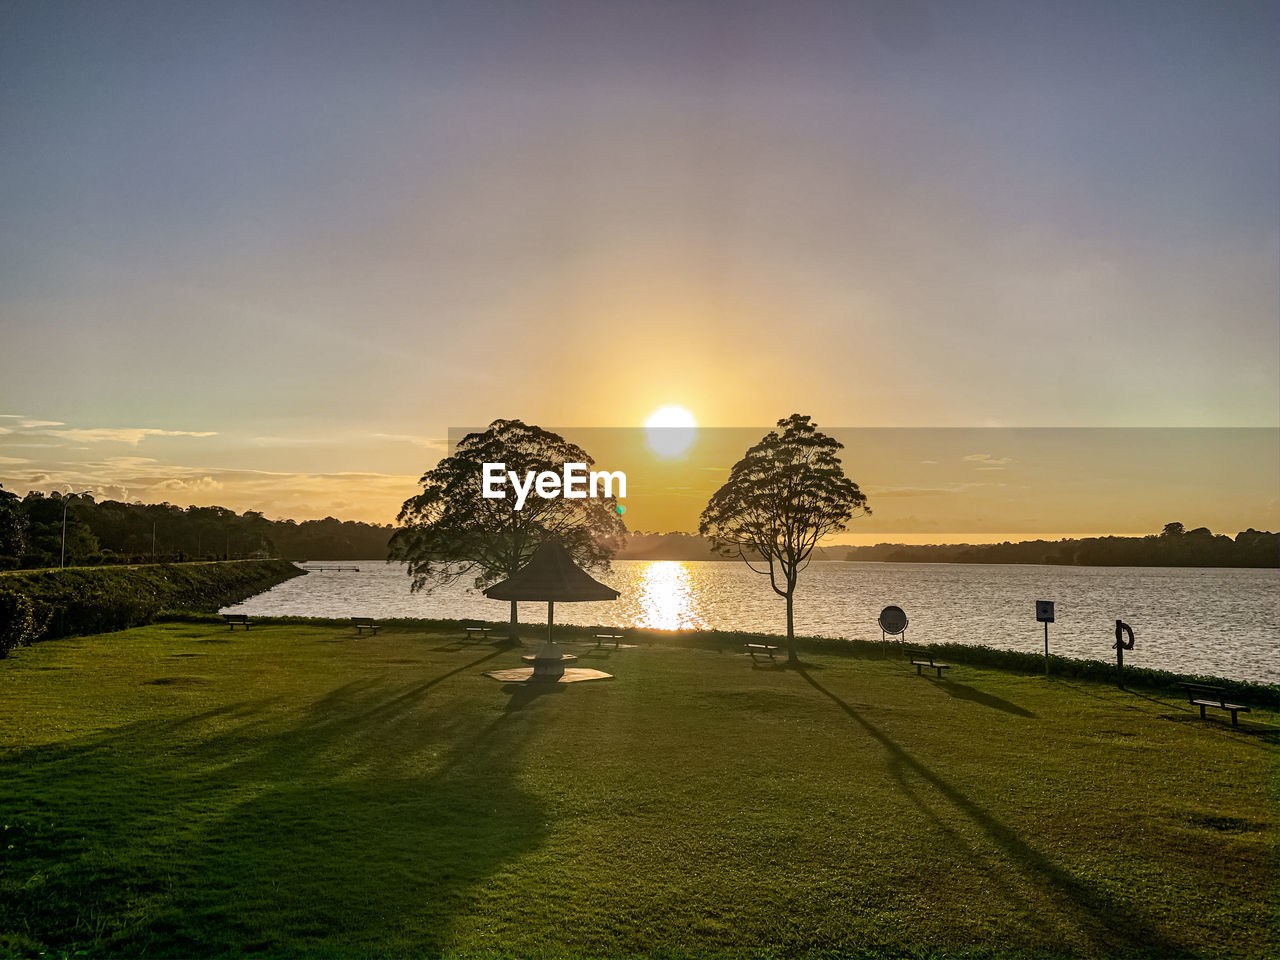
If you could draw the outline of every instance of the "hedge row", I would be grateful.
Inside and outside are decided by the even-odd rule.
[[[285,560],[256,560],[212,563],[160,564],[128,568],[74,568],[0,574],[0,657],[10,649],[40,640],[120,630],[150,622],[164,609],[210,613],[264,591],[305,571]]]
[[[991,667],[1012,672],[1044,675],[1044,654],[957,643],[908,643],[836,638],[797,637],[797,650],[873,659],[885,657],[905,659],[908,650],[925,651],[940,662]],[[1125,686],[1184,695],[1179,685],[1183,682],[1204,683],[1222,687],[1228,700],[1256,706],[1280,707],[1280,686],[1202,675],[1127,666],[1123,669]],[[1049,658],[1050,675],[1054,677],[1115,684],[1117,679],[1115,664],[1100,661],[1065,657],[1051,654]],[[780,636],[699,631],[679,634],[675,642],[693,646],[720,648],[744,642],[765,642],[783,646],[786,640]],[[633,636],[642,631],[628,631]]]
[[[990,667],[1029,675],[1044,675],[1044,658],[1042,654],[955,643],[923,644],[815,637],[797,637],[798,651],[872,659],[889,658],[905,660],[907,650],[924,650],[942,662]],[[1224,688],[1227,700],[1260,707],[1280,708],[1280,686],[1215,677],[1126,666],[1123,673],[1126,687],[1183,695],[1179,682],[1207,683]],[[785,639],[779,635],[730,631],[668,631],[628,628],[624,629],[629,642],[681,646],[725,652],[740,652],[742,643],[765,643],[785,647]],[[1116,683],[1116,666],[1100,661],[1049,655],[1052,677],[1108,683]],[[435,630],[456,629],[461,640],[462,627],[476,622],[469,620],[410,619],[380,619],[383,625]],[[597,632],[617,632],[617,627],[556,625],[556,637],[589,639]],[[308,625],[334,624],[333,619],[292,617],[255,618],[255,622]],[[520,624],[520,634],[525,641],[539,641],[545,634],[545,624]],[[505,635],[507,621],[489,622],[495,638]],[[165,619],[213,621],[218,618],[177,615]]]

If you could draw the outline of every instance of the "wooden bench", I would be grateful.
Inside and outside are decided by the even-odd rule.
[[[779,649],[777,646],[758,643],[744,643],[744,648],[751,657],[753,663],[757,662],[757,656],[767,656],[768,660],[772,662],[776,662],[774,654]]]
[[[368,630],[372,635],[376,635],[381,625],[375,622],[373,618],[365,617],[353,617],[352,621],[357,631],[358,636],[362,635],[365,630]]]
[[[1229,712],[1231,716],[1231,722],[1233,726],[1238,726],[1238,720],[1237,713],[1242,712],[1251,712],[1250,707],[1242,705],[1227,703],[1225,699],[1225,688],[1217,686],[1184,682],[1180,684],[1187,692],[1188,702],[1199,707],[1200,719],[1206,719],[1205,707],[1214,707]]]
[[[930,654],[919,650],[910,650],[907,655],[912,665],[916,666],[917,670],[917,675],[922,675],[923,668],[927,667],[936,670],[938,678],[942,678],[942,671],[951,667],[947,664],[935,662]]]
[[[243,626],[247,632],[252,621],[244,614],[223,614],[224,619],[227,623],[232,631],[238,626]]]
[[[620,642],[624,639],[624,635],[620,634],[601,633],[593,635],[598,649],[604,641],[612,641],[615,649],[619,647]]]
[[[489,627],[484,625],[470,625],[464,627],[464,638],[469,640],[474,637],[479,637],[484,640],[488,640]]]

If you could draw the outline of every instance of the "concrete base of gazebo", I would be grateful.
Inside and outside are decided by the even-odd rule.
[[[548,641],[536,654],[522,656],[522,660],[533,665],[533,679],[546,680],[556,680],[564,671],[567,665],[577,660],[575,655],[565,653],[561,647],[552,641]]]
[[[486,672],[486,676],[504,682],[527,682],[534,684],[567,683],[600,679],[612,679],[612,675],[598,670],[567,666],[578,659],[575,655],[565,653],[557,643],[547,643],[535,654],[523,655],[522,659],[533,666]]]
[[[613,679],[612,675],[601,671],[585,668],[566,668],[557,676],[535,678],[533,666],[485,672],[485,676],[506,683],[521,682],[540,683],[569,683],[592,680]]]

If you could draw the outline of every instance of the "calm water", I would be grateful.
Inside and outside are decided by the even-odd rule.
[[[1125,619],[1135,630],[1136,646],[1125,655],[1125,664],[1275,683],[1280,681],[1280,571],[1269,569],[1145,568],[818,562],[806,569],[797,592],[796,632],[834,637],[880,638],[877,614],[887,604],[902,606],[910,619],[907,640],[972,643],[1026,651],[1043,650],[1043,627],[1034,620],[1034,600],[1055,600],[1057,622],[1048,627],[1052,653],[1113,661],[1114,619]],[[618,561],[602,579],[622,592],[614,603],[562,604],[556,608],[556,622],[677,629],[712,628],[785,632],[785,605],[769,591],[768,582],[741,564],[728,562]],[[411,594],[403,565],[358,561],[359,572],[311,572],[228,609],[258,615],[413,617],[506,620],[508,604],[488,600],[464,582],[426,594]],[[545,622],[545,604],[520,604],[523,622]]]

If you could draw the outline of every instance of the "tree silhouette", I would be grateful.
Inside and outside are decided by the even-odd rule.
[[[4,490],[0,484],[0,569],[7,566],[16,565],[18,557],[25,552],[26,545],[27,519],[23,512],[20,499],[14,494]]]
[[[580,565],[608,570],[609,560],[625,541],[626,531],[613,497],[571,499],[529,496],[521,510],[514,509],[514,498],[496,499],[482,497],[482,464],[501,463],[523,477],[529,470],[561,472],[565,463],[595,464],[585,451],[554,433],[518,420],[495,420],[485,431],[464,436],[453,453],[420,479],[423,491],[405,502],[398,517],[401,528],[390,538],[390,559],[407,561],[412,591],[426,590],[472,575],[477,590],[517,573],[541,543],[557,538]],[[510,603],[510,638],[518,639],[517,605]]]
[[[827,535],[841,531],[855,515],[870,514],[866,497],[844,473],[838,454],[843,445],[817,430],[809,417],[795,414],[777,423],[782,432],[771,431],[732,468],[728,480],[713,495],[701,515],[699,531],[721,555],[742,558],[755,573],[768,574],[773,591],[786,600],[788,663],[797,663],[794,635],[794,595],[800,572],[805,568],[816,545]]]

